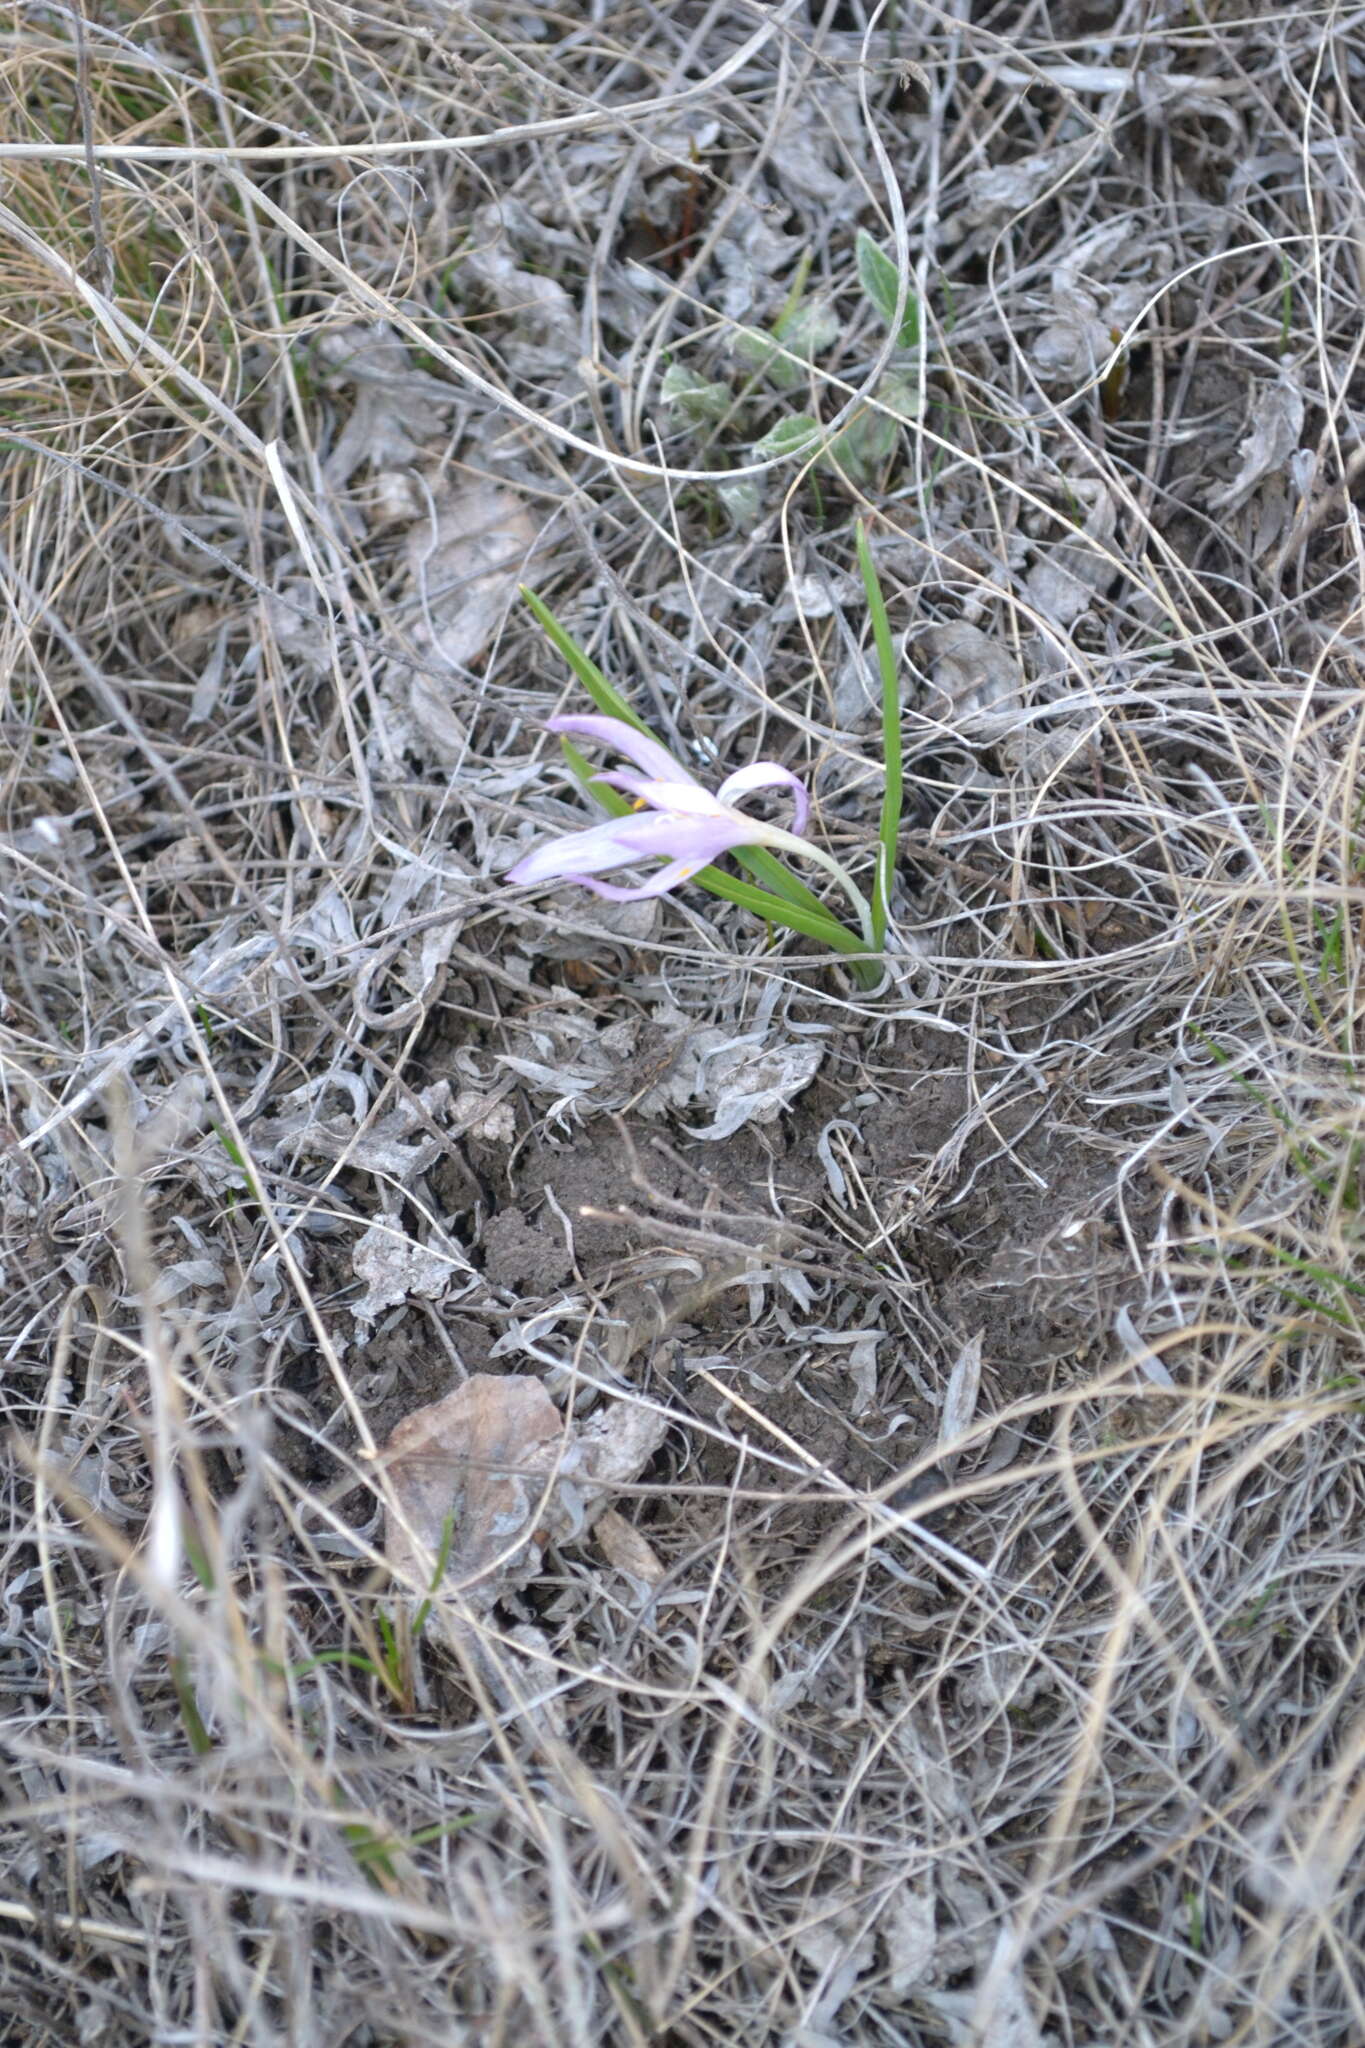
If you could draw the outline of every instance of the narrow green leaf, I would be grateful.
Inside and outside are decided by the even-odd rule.
[[[766,848],[754,846],[734,849],[734,857],[771,890],[785,901],[814,915],[830,917],[819,897],[795,876]]]
[[[749,910],[767,922],[783,924],[849,956],[866,951],[862,937],[836,921],[823,911],[813,913],[738,878],[730,876],[715,866],[709,866],[698,871],[693,880],[714,894]]]
[[[455,1520],[455,1513],[453,1505],[443,1519],[440,1543],[428,1591],[428,1596],[421,1604],[414,1619],[413,1630],[414,1638],[420,1640],[423,1634],[431,1613],[434,1596],[443,1581],[452,1549]]]
[[[368,1676],[382,1679],[384,1675],[369,1655],[362,1652],[338,1649],[322,1652],[289,1667],[291,1677],[296,1680],[311,1673],[314,1669],[335,1666],[357,1670]]]
[[[890,327],[895,323],[901,276],[896,265],[864,230],[859,230],[856,239],[856,261],[859,280],[865,295]],[[896,338],[899,346],[910,348],[917,346],[920,338],[919,300],[912,290],[907,293]]]
[[[903,771],[898,671],[885,603],[864,526],[860,520],[855,527],[856,548],[871,620],[882,687],[881,717],[885,775],[884,790],[878,831],[879,854],[872,898],[873,938],[878,949],[883,945],[888,917],[891,881],[897,851],[903,798]]]
[[[566,763],[575,777],[596,802],[612,817],[622,817],[632,809],[631,804],[620,792],[596,780],[597,771],[572,741],[561,734],[560,742]]]
[[[397,1873],[393,1859],[393,1846],[379,1838],[367,1823],[343,1823],[341,1832],[361,1872],[377,1885],[379,1881],[376,1872],[381,1873],[391,1885],[397,1883]]]
[[[174,1654],[170,1660],[170,1672],[181,1717],[192,1752],[199,1758],[208,1754],[214,1749],[214,1742],[204,1723],[197,1706],[186,1658],[181,1654]]]
[[[248,1194],[253,1199],[259,1201],[259,1191],[240,1147],[230,1133],[215,1121],[210,1119],[211,1127],[231,1162],[241,1174]]]
[[[522,596],[540,625],[602,713],[622,720],[641,732],[648,732],[647,728],[601,671],[571,637],[540,598],[528,586],[521,586]]]
[[[467,1813],[448,1820],[428,1824],[411,1832],[406,1839],[408,1849],[414,1849],[435,1841],[457,1835],[487,1817],[487,1809]]]
[[[214,1575],[207,1553],[192,1523],[185,1521],[182,1525],[182,1537],[188,1562],[201,1589],[210,1592],[214,1591]]]
[[[783,336],[801,306],[813,259],[813,253],[809,248],[802,251],[798,259],[792,281],[785,299],[773,325],[773,331],[779,338]]]

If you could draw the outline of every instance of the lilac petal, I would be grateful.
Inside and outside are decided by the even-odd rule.
[[[568,875],[565,879],[579,884],[598,896],[614,902],[629,902],[660,896],[695,874],[707,863],[701,859],[674,861],[658,871],[648,882],[635,887],[623,887],[597,880],[585,875]]]
[[[676,857],[680,849],[674,844],[677,827],[658,812],[633,813],[610,819],[581,831],[551,839],[534,848],[507,872],[506,879],[519,884],[535,883],[577,873],[593,873],[652,855]]]
[[[746,843],[746,822],[734,813],[691,819],[650,810],[605,821],[582,832],[556,838],[535,848],[506,873],[505,880],[522,885],[564,878],[577,878],[654,856],[706,863],[731,846]]]
[[[650,777],[665,782],[695,783],[695,779],[655,740],[623,721],[605,716],[583,715],[552,718],[546,722],[547,730],[596,739],[610,746],[633,762]]]
[[[664,782],[622,771],[605,771],[592,776],[593,782],[602,782],[633,795],[655,810],[678,815],[709,818],[719,816],[721,808],[717,798],[700,786],[675,779]]]
[[[783,785],[791,789],[793,796],[793,811],[792,830],[799,836],[804,830],[809,814],[809,797],[805,784],[791,772],[775,763],[757,762],[735,772],[724,781],[717,792],[718,801],[729,804],[737,797],[761,788]]]
[[[639,774],[627,771],[604,771],[596,771],[591,777],[589,787],[601,783],[647,802],[652,801],[647,793],[663,786]]]

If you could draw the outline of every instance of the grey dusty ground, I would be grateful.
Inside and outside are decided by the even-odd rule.
[[[21,4],[0,37],[0,790],[0,1389],[5,1497],[0,1595],[0,2041],[22,2048],[590,2048],[1202,2048],[1348,2048],[1365,2040],[1362,1631],[1362,708],[1365,704],[1362,10],[1193,0],[577,4]],[[633,707],[707,785],[762,757],[811,783],[814,838],[870,886],[886,754],[855,522],[866,525],[897,653],[905,784],[884,986],[868,990],[818,946],[695,887],[629,906],[500,881],[527,847],[589,815],[543,721],[588,701],[517,595],[530,583]]]

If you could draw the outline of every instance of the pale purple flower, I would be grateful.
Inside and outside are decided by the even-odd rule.
[[[593,777],[637,799],[633,811],[540,845],[508,871],[506,880],[520,885],[567,879],[613,901],[634,901],[666,893],[729,849],[756,844],[804,853],[829,866],[829,858],[800,837],[810,812],[806,786],[787,769],[770,762],[755,762],[729,776],[712,795],[658,743],[629,724],[609,716],[577,716],[547,720],[548,730],[602,741],[636,764],[643,773],[611,771]],[[732,801],[756,790],[776,786],[788,788],[793,795],[793,826],[790,832],[747,816]],[[595,879],[604,871],[662,857],[668,863],[640,886],[624,887]]]

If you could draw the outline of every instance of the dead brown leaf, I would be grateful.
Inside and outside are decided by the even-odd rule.
[[[407,1417],[393,1431],[382,1454],[391,1490],[384,1545],[391,1570],[411,1587],[435,1592],[434,1619],[449,1643],[468,1649],[470,1625],[539,1575],[546,1544],[577,1541],[605,1517],[612,1489],[632,1483],[662,1441],[667,1422],[660,1412],[622,1400],[605,1405],[582,1424],[564,1418],[537,1377],[475,1373],[449,1395]],[[620,1531],[630,1527],[617,1515],[601,1544],[610,1561],[648,1583],[660,1573],[644,1539],[638,1537],[626,1563]],[[439,1586],[432,1585],[438,1561],[446,1559]]]

